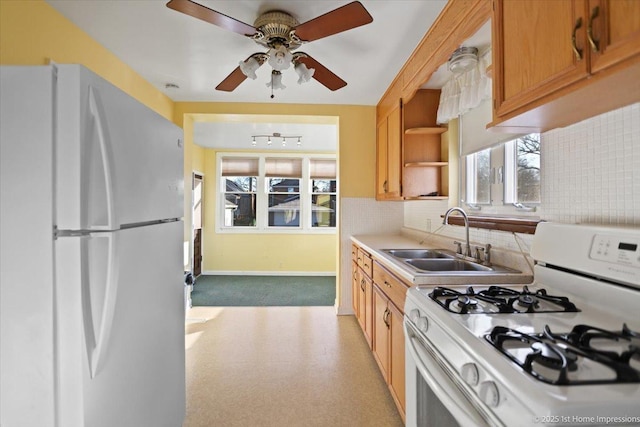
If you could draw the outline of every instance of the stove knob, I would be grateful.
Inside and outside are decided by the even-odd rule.
[[[420,316],[416,322],[416,325],[420,331],[425,332],[427,332],[428,328],[428,320],[426,317]]]
[[[477,367],[475,363],[470,362],[463,365],[461,369],[461,373],[462,377],[466,383],[472,386],[478,385],[479,379],[479,372]]]
[[[411,321],[415,323],[417,323],[417,321],[420,317],[420,311],[417,309],[412,309],[409,316]]]
[[[500,399],[498,387],[494,381],[483,381],[480,385],[479,395],[484,403],[492,407],[496,407],[500,404]]]

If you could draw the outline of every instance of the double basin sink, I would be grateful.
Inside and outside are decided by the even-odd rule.
[[[452,251],[444,249],[383,249],[382,252],[398,263],[412,270],[416,273],[439,274],[482,274],[518,273],[517,271],[504,267],[493,265],[484,265],[481,263],[472,261],[468,258],[464,258]]]

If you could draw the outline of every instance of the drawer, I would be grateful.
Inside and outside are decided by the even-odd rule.
[[[373,261],[371,255],[365,251],[360,248],[358,250],[358,263],[360,267],[367,276],[371,278],[373,273]]]
[[[399,279],[377,262],[373,262],[373,280],[378,286],[387,296],[393,303],[393,304],[403,312],[405,303],[406,293],[409,287],[406,285]]]

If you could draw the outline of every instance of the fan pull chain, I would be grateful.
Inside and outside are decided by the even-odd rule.
[[[272,99],[274,98],[273,87],[273,73],[271,73],[271,94],[270,98]]]

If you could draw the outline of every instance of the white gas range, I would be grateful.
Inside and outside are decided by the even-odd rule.
[[[515,285],[455,287],[417,286],[408,290],[405,308],[407,426],[453,426],[640,425],[640,229],[540,223],[536,232],[531,253],[537,263],[534,269],[534,282],[529,286]]]

